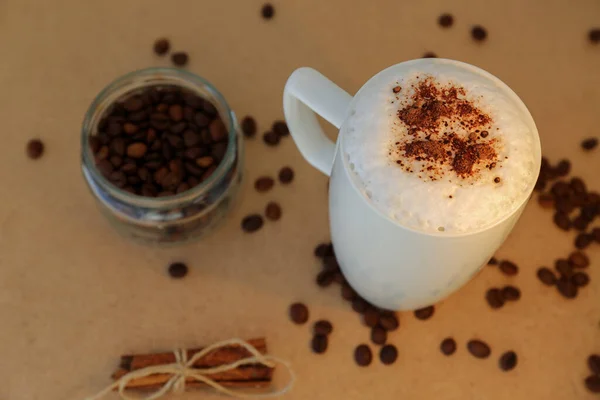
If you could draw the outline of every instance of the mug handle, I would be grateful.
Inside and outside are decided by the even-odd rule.
[[[331,172],[335,154],[335,144],[325,134],[318,122],[315,113],[319,115],[339,129],[345,119],[352,96],[317,71],[311,68],[304,67],[298,69],[289,77],[284,90],[284,113],[291,135],[304,158],[313,166],[328,176]]]

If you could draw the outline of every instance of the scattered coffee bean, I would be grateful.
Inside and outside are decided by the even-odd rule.
[[[571,265],[567,260],[563,259],[557,259],[555,262],[555,268],[559,273],[561,276],[565,276],[570,277],[573,273],[573,269]]]
[[[588,376],[585,380],[585,385],[588,390],[593,393],[600,393],[600,375],[590,375],[592,376]]]
[[[250,138],[254,137],[256,134],[257,130],[257,126],[256,122],[253,117],[247,116],[242,120],[241,127],[242,131],[245,137]]]
[[[279,144],[280,140],[280,136],[273,132],[269,131],[263,134],[263,141],[269,146],[275,146]]]
[[[170,47],[170,43],[168,39],[164,38],[160,38],[155,41],[153,46],[154,52],[158,55],[164,55],[169,51]]]
[[[486,293],[485,297],[487,302],[491,308],[496,309],[501,308],[504,304],[504,299],[500,290],[496,288],[490,288]]]
[[[356,363],[360,366],[369,366],[372,360],[372,354],[371,350],[368,345],[364,344],[360,344],[362,345],[357,346],[354,352],[354,358]]]
[[[261,193],[267,192],[267,191],[271,190],[274,185],[275,182],[273,178],[266,176],[262,176],[264,177],[259,177],[255,182],[254,184],[255,190]]]
[[[328,335],[332,332],[333,328],[332,324],[329,321],[325,320],[320,320],[315,323],[313,327],[313,331],[315,335]]]
[[[588,39],[594,44],[600,43],[600,28],[594,28],[590,30],[588,34]]]
[[[568,260],[571,265],[576,268],[586,268],[589,266],[590,262],[588,256],[584,253],[580,251],[574,251],[569,255],[569,259]]]
[[[383,329],[384,328],[387,331],[395,331],[399,326],[399,322],[396,315],[395,315],[391,312],[389,313],[382,313],[380,317],[379,323]]]
[[[590,280],[589,276],[584,272],[577,272],[571,277],[571,281],[575,286],[580,287],[588,286],[587,285]]]
[[[379,313],[376,309],[372,308],[369,308],[364,312],[363,317],[363,321],[365,325],[372,328],[378,325],[379,321]]]
[[[589,138],[587,139],[586,139],[581,142],[581,146],[584,150],[588,151],[593,149],[597,147],[599,142],[598,139],[599,138]]]
[[[433,52],[425,52],[422,57],[423,58],[437,58],[437,55]]]
[[[308,321],[309,313],[307,306],[302,303],[295,303],[290,306],[289,311],[289,315],[292,321],[297,324],[303,324]]]
[[[334,276],[335,272],[330,270],[325,270],[320,272],[319,272],[316,279],[317,285],[321,287],[327,287],[331,285],[334,281]]]
[[[514,369],[517,364],[517,354],[513,351],[508,351],[503,354],[502,355],[499,360],[499,364],[500,368],[504,371],[509,371],[513,369]]]
[[[379,354],[380,358],[380,360],[384,365],[388,365],[392,364],[396,361],[398,354],[397,348],[393,345],[389,344],[382,347]]]
[[[474,339],[469,341],[467,345],[468,350],[474,357],[484,359],[482,358],[487,358],[491,354],[491,350],[489,346],[483,341]]]
[[[554,208],[555,204],[555,201],[553,196],[549,194],[543,193],[538,196],[538,204],[543,208],[550,209]]]
[[[565,231],[569,230],[571,226],[571,222],[567,214],[563,212],[559,211],[557,211],[554,216],[554,222],[556,226]]]
[[[282,212],[281,208],[279,204],[275,202],[269,202],[267,205],[265,210],[265,214],[266,218],[272,221],[276,221],[280,219],[282,214]]]
[[[315,256],[322,259],[327,255],[329,248],[330,244],[325,243],[321,243],[315,248],[314,253]]]
[[[342,283],[341,292],[342,296],[345,300],[350,301],[352,301],[356,295],[356,293],[352,287],[347,283],[343,284]]]
[[[273,18],[274,16],[275,11],[273,5],[269,3],[265,3],[267,4],[264,4],[261,10],[261,14],[264,19],[269,20]]]
[[[339,269],[339,265],[335,256],[327,255],[323,258],[323,267],[326,269],[333,270],[337,270]]]
[[[281,137],[289,136],[289,129],[287,125],[284,121],[275,121],[272,127],[272,131]]]
[[[355,312],[360,313],[364,313],[369,307],[369,305],[365,300],[358,296],[356,296],[352,301],[352,307]]]
[[[441,27],[448,28],[452,26],[454,21],[454,19],[452,15],[447,13],[440,15],[438,19],[438,22]]]
[[[507,285],[501,291],[502,298],[506,301],[516,301],[520,299],[521,298],[521,294],[520,290],[516,287],[515,286]]]
[[[508,261],[505,260],[500,263],[499,268],[505,275],[509,276],[513,276],[517,274],[518,273],[518,269],[517,265],[512,262]]]
[[[571,169],[571,162],[566,159],[562,159],[564,160],[560,160],[555,169],[556,176],[563,177],[567,175],[568,175]]]
[[[480,42],[485,40],[487,37],[487,31],[481,26],[477,25],[472,28],[471,33],[473,39]]]
[[[171,57],[171,61],[177,66],[184,66],[188,63],[189,57],[187,53],[185,52],[175,52],[177,53],[173,53]]]
[[[440,345],[440,349],[443,354],[447,356],[454,354],[456,350],[456,343],[454,339],[449,337],[443,340]]]
[[[576,297],[578,293],[578,289],[576,285],[567,277],[561,277],[557,282],[557,288],[560,294],[564,297],[568,299],[572,299]]]
[[[498,264],[498,260],[494,257],[492,257],[488,262],[487,264],[491,266],[497,265]]]
[[[587,363],[590,370],[593,374],[600,375],[600,354],[593,354],[588,357]]]
[[[435,310],[434,306],[429,306],[427,307],[415,310],[414,313],[415,317],[420,320],[426,320],[433,316]]]
[[[537,276],[540,281],[546,285],[551,286],[556,284],[557,279],[554,273],[549,268],[545,267],[540,267],[537,272]]]
[[[43,155],[45,147],[43,142],[41,140],[37,139],[32,139],[27,143],[26,150],[27,156],[31,159],[38,159]]]
[[[288,184],[292,182],[294,178],[294,172],[291,167],[284,167],[279,171],[278,178],[279,176],[279,181],[283,184]]]
[[[186,276],[188,272],[188,268],[186,264],[180,262],[176,262],[169,265],[168,270],[169,275],[173,278],[182,278]]]
[[[263,217],[257,214],[253,214],[243,218],[241,225],[244,232],[250,233],[259,230],[263,225]]]
[[[593,236],[585,233],[582,233],[578,234],[575,240],[575,247],[580,250],[586,249],[592,242],[595,238]]]
[[[380,326],[374,326],[371,331],[371,340],[374,344],[381,345],[385,344],[387,340],[387,331],[383,328]]]
[[[312,339],[311,344],[312,351],[318,354],[322,354],[323,353],[327,350],[328,344],[328,337],[324,334],[315,334]]]

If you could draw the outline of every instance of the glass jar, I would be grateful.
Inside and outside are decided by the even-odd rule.
[[[82,168],[84,177],[101,211],[118,231],[127,236],[150,244],[163,243],[178,243],[200,237],[213,229],[224,219],[237,195],[241,180],[243,149],[238,125],[234,114],[221,94],[208,82],[202,78],[184,70],[172,68],[150,68],[130,73],[117,79],[100,92],[90,106],[84,118],[81,135]],[[191,91],[214,104],[227,130],[229,138],[225,155],[213,174],[207,179],[196,186],[182,193],[166,197],[146,197],[133,194],[116,186],[103,176],[96,166],[94,155],[90,146],[90,137],[97,134],[99,122],[115,102],[128,94],[158,85],[163,86],[176,86]]]

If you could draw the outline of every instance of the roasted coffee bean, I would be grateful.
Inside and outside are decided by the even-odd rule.
[[[336,258],[333,256],[326,255],[323,259],[323,268],[326,270],[330,270],[335,271],[339,270],[339,265]]]
[[[275,146],[279,144],[280,140],[280,136],[275,133],[271,131],[270,131],[263,134],[263,141],[269,146]]]
[[[280,219],[282,214],[282,212],[281,208],[279,204],[275,202],[269,202],[267,205],[265,210],[265,214],[266,218],[272,221],[276,221]]]
[[[490,288],[486,293],[485,297],[487,302],[491,308],[496,309],[501,308],[504,304],[504,299],[500,290],[496,288]]]
[[[338,269],[334,274],[334,282],[341,284],[346,283],[345,277],[343,275]]]
[[[274,185],[275,182],[273,178],[266,176],[264,176],[257,179],[254,184],[255,190],[261,193],[267,192],[267,191],[271,190]]]
[[[97,168],[104,177],[108,178],[114,169],[111,163],[106,159],[104,159],[97,162],[96,166]]]
[[[209,123],[209,130],[211,137],[214,142],[219,142],[225,140],[227,137],[227,129],[221,119],[218,118]]]
[[[180,122],[183,118],[183,107],[179,104],[174,104],[169,107],[169,108],[168,112],[171,119],[175,122]]]
[[[344,299],[348,301],[352,301],[356,295],[356,293],[352,287],[347,283],[346,283],[341,286],[341,294]]]
[[[509,371],[513,369],[514,369],[517,364],[517,354],[513,351],[508,351],[503,354],[502,355],[499,360],[499,367],[504,371]]]
[[[447,13],[439,16],[438,20],[438,24],[442,27],[447,28],[451,27],[453,25],[454,19],[452,15]]]
[[[572,299],[576,297],[578,293],[578,288],[569,278],[565,277],[561,277],[556,284],[559,292],[564,298]]]
[[[216,165],[213,165],[210,167],[202,174],[201,179],[203,181],[207,180],[214,172],[216,169]]]
[[[584,253],[580,251],[574,251],[569,255],[569,259],[568,260],[571,265],[572,266],[576,268],[586,268],[589,266],[590,262],[588,256]]]
[[[262,18],[268,20],[273,19],[275,12],[273,5],[269,3],[267,3],[262,6],[261,11]]]
[[[171,57],[171,61],[177,66],[184,66],[188,63],[189,57],[187,53],[185,52],[175,52],[177,53],[173,53]]]
[[[127,183],[127,178],[125,174],[121,171],[113,171],[109,176],[109,180],[116,186],[120,188],[126,187]]]
[[[127,98],[123,104],[124,108],[129,112],[136,112],[140,110],[144,107],[144,102],[140,96],[132,96],[128,98]]]
[[[540,281],[546,285],[551,286],[556,284],[557,279],[554,273],[549,268],[545,267],[540,267],[537,272],[537,276]]]
[[[363,321],[365,325],[372,328],[378,325],[379,321],[379,312],[374,308],[370,307],[364,312],[363,317]]]
[[[313,333],[316,335],[328,335],[332,332],[333,328],[332,323],[327,320],[319,320],[314,324],[313,329]]]
[[[335,271],[325,270],[318,273],[316,279],[317,285],[321,287],[327,287],[331,285],[334,281],[334,277]]]
[[[112,156],[108,159],[115,168],[119,168],[123,163],[123,159],[121,157],[117,156]]]
[[[518,273],[518,269],[517,265],[512,262],[505,260],[500,263],[499,268],[505,275],[509,276],[513,276],[517,274]]]
[[[556,176],[563,177],[567,175],[568,175],[571,169],[571,164],[569,160],[563,159],[564,160],[560,160],[555,169]]]
[[[289,135],[289,129],[287,125],[284,121],[275,121],[272,127],[272,131],[281,137],[284,137]]]
[[[176,262],[169,265],[168,270],[169,275],[173,278],[182,278],[186,276],[188,272],[188,268],[187,265],[181,262]]]
[[[31,159],[38,159],[43,155],[45,147],[43,142],[41,140],[37,139],[32,139],[27,143],[26,150],[27,156]]]
[[[590,280],[589,276],[584,272],[577,272],[572,275],[571,280],[571,281],[574,285],[578,287],[582,287],[587,286]]]
[[[592,242],[595,238],[593,236],[585,233],[582,233],[578,234],[575,240],[575,247],[580,250],[586,249]]]
[[[256,135],[257,129],[257,125],[255,119],[249,116],[247,116],[242,120],[241,127],[242,131],[245,137],[250,138],[254,137]]]
[[[425,52],[422,57],[423,58],[437,58],[437,55],[433,52]]]
[[[128,146],[126,152],[129,157],[136,159],[142,158],[146,153],[147,151],[147,147],[144,143],[136,142],[137,143],[133,143]]]
[[[454,354],[456,350],[456,343],[454,339],[450,337],[448,337],[443,340],[440,345],[440,350],[444,355],[448,356]]]
[[[225,142],[220,142],[222,143],[218,143],[211,146],[211,154],[215,160],[222,161],[227,150],[227,143]]]
[[[581,178],[577,177],[573,177],[570,182],[570,186],[571,188],[575,194],[582,193],[586,193],[587,189],[585,184]]]
[[[155,41],[154,44],[153,48],[154,52],[158,55],[164,55],[169,52],[170,47],[170,43],[168,39],[164,38],[160,38]]]
[[[358,366],[367,366],[371,364],[372,358],[372,354],[371,350],[368,345],[364,344],[360,344],[362,345],[357,346],[354,352],[354,359]]]
[[[379,324],[387,331],[393,331],[399,328],[399,322],[396,316],[393,312],[382,312],[380,317]]]
[[[328,338],[326,335],[322,334],[318,334],[314,335],[311,341],[311,347],[314,353],[321,354],[325,352],[326,352],[328,345]]]
[[[480,42],[485,40],[487,37],[487,31],[481,26],[478,25],[473,27],[471,31],[471,35],[473,39]]]
[[[571,226],[571,222],[568,216],[568,215],[563,212],[557,211],[554,215],[553,219],[556,226],[565,231],[569,230]]]
[[[581,147],[585,150],[587,151],[592,150],[597,147],[599,142],[598,138],[590,138],[583,140],[581,143]]]
[[[289,314],[290,318],[294,323],[299,324],[303,324],[307,322],[309,317],[309,312],[307,306],[302,303],[295,303],[290,306],[289,310]]]
[[[396,361],[398,354],[397,349],[394,345],[390,344],[389,344],[382,347],[379,354],[380,360],[384,365],[388,365],[392,364]]]
[[[600,227],[596,228],[594,228],[591,233],[591,236],[595,242],[600,244]]]
[[[263,217],[257,214],[252,214],[243,218],[241,225],[244,232],[251,233],[256,231],[260,229],[263,225]]]
[[[521,294],[520,290],[516,287],[514,286],[508,285],[503,288],[502,288],[501,292],[502,298],[506,301],[516,301],[520,299],[521,298]]]
[[[600,43],[600,28],[592,28],[588,33],[588,38],[592,44],[595,44]]]
[[[600,354],[591,354],[588,358],[587,360],[588,366],[590,370],[593,374],[600,375]]]
[[[314,253],[315,256],[323,259],[327,254],[329,246],[329,244],[325,243],[321,243],[315,248]]]
[[[376,326],[372,328],[371,333],[371,340],[374,344],[381,345],[385,344],[387,340],[387,331],[383,328],[380,326]]]
[[[585,380],[585,385],[588,390],[593,393],[600,393],[600,375],[590,375],[592,376],[588,376]]]
[[[426,320],[432,317],[435,311],[435,310],[434,306],[429,306],[424,308],[418,309],[414,311],[414,315],[417,319],[422,320]]]
[[[364,313],[369,307],[369,305],[365,300],[358,296],[356,296],[352,301],[352,307],[355,312],[360,313]]]
[[[292,182],[294,178],[294,172],[291,167],[285,167],[282,168],[279,172],[278,176],[279,180],[282,184],[288,184]]]
[[[538,196],[538,204],[543,208],[549,209],[554,208],[555,204],[555,201],[553,196],[548,194],[543,193]]]
[[[572,275],[573,271],[572,267],[568,261],[564,259],[557,259],[555,262],[555,269],[562,275],[560,276],[565,276],[569,277]]]
[[[589,225],[589,222],[584,217],[580,216],[579,216],[572,221],[572,226],[577,230],[581,232],[585,231]]]
[[[491,266],[497,265],[498,264],[498,260],[494,257],[492,257],[488,262],[487,264]]]
[[[179,184],[179,186],[177,186],[176,193],[177,194],[183,193],[190,189],[190,185],[188,183],[184,182],[184,183]]]
[[[197,159],[196,158],[196,163],[199,167],[203,168],[207,168],[213,166],[214,164],[215,163],[213,158],[209,156],[205,156]]]
[[[482,358],[487,358],[491,354],[491,350],[489,346],[484,342],[480,340],[474,339],[467,342],[467,349],[474,357],[484,359]]]

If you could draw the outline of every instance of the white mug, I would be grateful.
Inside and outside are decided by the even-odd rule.
[[[340,150],[344,134],[339,134],[335,144],[326,137],[316,118],[316,113],[342,131],[343,125],[356,100],[362,94],[360,90],[354,98],[314,69],[300,68],[291,75],[286,84],[284,94],[284,112],[291,134],[301,153],[309,163],[330,177],[329,196],[329,212],[331,235],[337,259],[347,280],[362,297],[373,304],[386,309],[405,310],[418,309],[432,304],[446,297],[466,283],[490,258],[505,240],[523,211],[531,193],[507,215],[496,223],[483,229],[466,233],[432,233],[418,231],[402,225],[382,213],[364,196],[356,185],[346,159]],[[402,63],[389,68],[418,67],[420,63],[443,62],[452,63],[465,71],[491,79],[519,108],[534,137],[535,165],[534,182],[538,175],[541,162],[541,152],[537,128],[526,106],[508,86],[492,75],[471,65],[450,60],[419,59]]]

